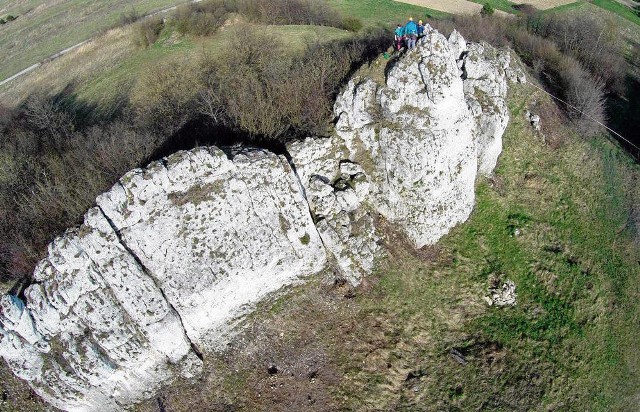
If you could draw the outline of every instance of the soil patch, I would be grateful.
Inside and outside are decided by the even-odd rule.
[[[395,0],[400,2],[424,7],[453,14],[478,14],[482,8],[482,5],[464,0]]]
[[[577,2],[574,0],[525,0],[517,3],[528,4],[540,10],[545,10],[550,9],[564,5],[573,3]]]

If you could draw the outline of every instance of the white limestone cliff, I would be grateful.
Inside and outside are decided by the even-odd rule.
[[[434,243],[456,225],[466,220],[473,209],[475,180],[478,174],[490,174],[502,149],[501,138],[509,118],[505,102],[510,54],[506,51],[499,51],[489,45],[467,44],[456,30],[448,39],[433,29],[427,27],[427,36],[419,41],[416,49],[408,52],[389,70],[385,84],[379,84],[369,78],[352,79],[335,103],[336,135],[332,141],[325,139],[310,139],[292,144],[288,148],[306,190],[317,196],[334,196],[327,187],[341,179],[339,165],[353,161],[362,168],[358,181],[367,190],[358,199],[402,228],[418,247]],[[342,269],[348,279],[358,278],[352,265],[348,264]],[[325,190],[319,190],[318,175],[325,183]],[[368,266],[362,265],[360,272],[366,273]],[[371,236],[369,249],[375,252]],[[336,209],[329,214],[336,215],[341,211]],[[341,241],[339,248],[345,249],[346,245]],[[344,221],[336,226],[346,227]],[[352,249],[352,256],[359,249]],[[346,255],[341,249],[337,254]]]
[[[490,174],[502,149],[501,137],[508,120],[505,102],[508,78],[521,76],[509,72],[509,54],[486,45],[467,44],[456,31],[448,39],[431,29],[416,49],[401,56],[389,70],[384,85],[367,78],[354,78],[337,99],[335,135],[327,138],[311,138],[288,144],[289,159],[262,149],[245,149],[232,155],[212,146],[179,153],[126,174],[111,190],[98,197],[97,206],[86,213],[83,225],[64,234],[49,245],[48,256],[35,268],[34,281],[20,297],[6,295],[0,299],[0,354],[14,372],[47,401],[63,410],[120,410],[152,395],[162,385],[179,376],[196,377],[202,366],[202,355],[220,348],[238,320],[260,301],[279,290],[330,267],[355,286],[372,271],[382,251],[376,226],[377,213],[399,226],[418,247],[433,243],[469,216],[474,205],[474,184],[478,174]]]

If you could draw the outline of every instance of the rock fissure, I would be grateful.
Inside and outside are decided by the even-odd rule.
[[[195,355],[202,361],[203,357],[202,351],[200,350],[192,340],[188,333],[181,315],[168,298],[162,286],[152,273],[146,266],[139,257],[127,244],[120,232],[120,229],[116,226],[108,215],[104,211],[99,205],[98,209],[102,215],[109,224],[114,232],[120,244],[134,260],[142,271],[154,284],[161,294],[166,303],[177,318],[182,329],[183,333]]]
[[[330,254],[330,251],[325,244],[323,239],[317,228],[317,222],[315,218],[316,216],[312,210],[306,190],[299,175],[297,171],[296,166],[288,150],[285,150],[283,154],[289,165],[292,171],[298,185],[300,189],[310,217],[314,224],[313,226],[316,232],[324,250]]]

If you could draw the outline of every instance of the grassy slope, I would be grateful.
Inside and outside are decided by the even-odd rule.
[[[470,221],[460,226],[440,243],[438,257],[430,262],[397,250],[379,271],[380,282],[374,290],[377,300],[363,299],[361,341],[382,317],[390,327],[383,335],[390,336],[378,350],[384,357],[373,372],[362,366],[372,354],[361,353],[351,357],[343,353],[348,372],[340,390],[351,407],[382,401],[392,409],[409,409],[450,409],[469,410],[488,409],[523,410],[531,409],[624,410],[630,407],[639,387],[639,359],[634,349],[639,327],[637,245],[633,243],[633,224],[630,220],[630,203],[640,201],[632,179],[638,179],[638,170],[621,151],[604,142],[584,144],[571,135],[565,145],[555,150],[543,146],[521,117],[525,106],[535,99],[544,102],[543,96],[528,96],[532,89],[522,88],[509,101],[513,118],[505,135],[505,145],[494,180],[479,182],[477,205]],[[501,274],[517,283],[518,305],[512,309],[485,308],[481,300],[489,284],[489,277]],[[401,382],[388,372],[402,366],[417,377]],[[452,347],[467,355],[468,364],[463,367],[447,355]],[[516,228],[522,232],[522,236],[513,236]]]
[[[0,1],[0,10],[4,10],[1,14],[10,14],[17,15],[18,19],[8,24],[0,25],[0,47],[3,57],[0,61],[0,79],[4,79],[37,62],[65,48],[78,43],[117,23],[123,14],[129,14],[134,11],[139,14],[143,14],[182,2],[178,0],[138,0],[134,1],[114,0],[101,1],[79,0],[58,0],[45,2],[30,0],[28,1]]]
[[[173,59],[178,59],[186,62],[193,61],[204,53],[213,53],[213,57],[221,50],[220,46],[236,40],[232,31],[227,30],[205,39],[197,39],[173,36],[171,31],[165,32],[158,42],[147,49],[137,53],[123,61],[113,70],[92,78],[78,90],[78,98],[83,101],[92,102],[99,102],[98,106],[109,107],[115,99],[122,97],[123,93],[127,94],[134,83],[149,67]],[[350,36],[350,32],[330,27],[292,26],[267,26],[261,29],[265,35],[273,35],[282,40],[291,50],[300,51],[308,41],[329,41]]]
[[[510,1],[506,0],[468,0],[480,4],[488,4],[497,10],[501,10],[510,13],[515,13],[515,11],[512,7],[514,3]]]
[[[637,398],[639,359],[634,353],[639,324],[637,246],[633,244],[628,202],[639,202],[632,180],[638,178],[638,171],[619,150],[607,143],[581,142],[567,129],[558,128],[569,140],[558,148],[543,145],[522,119],[523,107],[533,100],[546,101],[523,87],[511,97],[512,120],[505,136],[505,147],[493,180],[479,182],[477,206],[470,220],[457,228],[436,247],[411,253],[401,237],[386,225],[388,256],[353,298],[344,298],[341,290],[315,282],[294,290],[259,316],[234,353],[211,357],[205,377],[196,383],[181,383],[163,393],[164,405],[179,410],[222,409],[229,404],[242,405],[245,410],[302,408],[310,410],[357,409],[431,410],[435,409],[544,409],[605,410],[630,410]],[[138,54],[134,47],[97,78],[80,78],[79,99],[89,101],[109,100],[119,88],[130,85],[147,64],[198,53],[203,47],[215,50],[217,40],[178,39],[175,43],[168,32],[158,44]],[[371,26],[380,21],[391,24],[426,10],[380,0],[344,3],[333,0],[343,11],[359,16]],[[519,303],[515,309],[487,308],[482,299],[492,275],[504,275],[517,283]],[[266,374],[266,363],[275,362],[292,376]],[[453,347],[464,353],[469,363],[463,367],[448,355]],[[268,29],[286,33],[299,32],[299,26]],[[327,28],[327,37],[347,35]],[[154,410],[156,402],[139,407]],[[512,236],[516,227],[523,232],[519,237]],[[303,36],[283,36],[292,40]]]
[[[226,45],[234,35],[229,29],[208,38],[193,38],[179,35],[171,30],[165,30],[155,44],[145,49],[135,46],[135,27],[129,26],[111,31],[101,38],[79,50],[50,63],[42,69],[31,73],[9,84],[0,87],[0,96],[6,105],[15,105],[31,94],[40,90],[47,90],[53,94],[68,91],[71,86],[76,104],[104,111],[116,110],[127,101],[129,94],[137,79],[150,68],[161,63],[180,60],[188,66],[204,53],[217,53],[222,45]],[[266,35],[273,35],[282,40],[292,50],[301,50],[308,41],[327,41],[349,37],[352,33],[331,27],[291,26],[267,26],[262,29]]]
[[[640,16],[636,15],[630,8],[614,0],[590,0],[590,2],[604,9],[612,12],[636,24],[636,25],[640,25]]]
[[[587,1],[582,0],[572,3],[544,11],[543,13],[558,13],[571,12],[575,9],[589,9],[594,7],[592,6],[597,6],[599,9],[608,11],[636,25],[640,25],[640,16],[638,16],[628,7],[614,0],[593,0]],[[607,13],[600,13],[604,18],[611,15]],[[634,26],[634,31],[638,28]]]

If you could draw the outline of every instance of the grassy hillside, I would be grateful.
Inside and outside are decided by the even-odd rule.
[[[352,16],[359,18],[370,25],[383,25],[387,27],[395,27],[396,24],[404,24],[411,15],[415,20],[422,19],[426,21],[432,18],[439,18],[446,17],[447,14],[439,11],[397,2],[393,0],[365,0],[355,1],[333,0],[327,0],[327,2],[345,15]]]
[[[237,33],[232,30],[225,30],[205,38],[181,35],[172,29],[165,30],[157,42],[147,48],[142,48],[136,44],[137,32],[136,26],[128,26],[110,31],[95,41],[49,64],[46,70],[37,71],[29,74],[9,85],[0,86],[0,94],[6,104],[15,105],[37,91],[46,88],[52,94],[62,93],[72,87],[74,99],[79,105],[86,105],[100,111],[114,111],[126,103],[133,86],[149,68],[173,62],[182,62],[183,67],[188,68],[205,54],[214,57],[228,48],[231,42],[236,40]],[[306,44],[349,38],[352,34],[344,30],[331,27],[290,25],[292,26],[263,26],[258,29],[266,36],[274,36],[279,39],[292,51],[299,52],[303,50]]]
[[[85,40],[118,23],[123,16],[143,15],[153,11],[185,2],[184,0],[138,0],[134,1],[112,0],[93,1],[81,0],[58,0],[45,2],[32,0],[24,1],[2,0],[0,4],[0,17],[10,14],[19,17],[14,21],[0,26],[0,48],[3,57],[0,61],[0,81],[39,61],[66,48]]]

